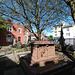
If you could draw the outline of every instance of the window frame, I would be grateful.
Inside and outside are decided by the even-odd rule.
[[[24,42],[27,42],[28,40],[28,36],[26,34],[24,37]],[[25,41],[25,37],[27,37],[27,41]]]
[[[57,33],[57,31],[54,32]]]
[[[65,30],[70,31],[70,29],[68,28]]]
[[[6,39],[7,42],[12,42],[12,34],[7,34]],[[11,35],[11,41],[8,41],[8,40],[7,36],[10,35]]]
[[[57,34],[54,35],[57,36]]]
[[[71,34],[69,33],[67,33],[66,34],[66,36],[69,36],[70,36],[70,35]],[[67,34],[68,34],[69,35],[68,35]]]
[[[21,28],[18,28],[18,34],[21,34],[22,30]],[[19,31],[20,29],[20,33]]]
[[[57,27],[55,27],[55,30],[57,30]]]
[[[10,32],[12,32],[13,28],[12,24],[7,24],[7,30]]]

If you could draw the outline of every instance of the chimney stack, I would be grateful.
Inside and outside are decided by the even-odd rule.
[[[63,26],[65,26],[65,21],[63,19]]]
[[[20,25],[20,23],[19,21],[17,25]]]

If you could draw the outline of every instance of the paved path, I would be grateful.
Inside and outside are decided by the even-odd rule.
[[[0,75],[25,75],[21,68],[18,64],[18,62],[19,60],[17,55],[22,56],[26,55],[31,52],[28,52],[30,51],[27,52],[15,53],[4,55],[0,55]]]

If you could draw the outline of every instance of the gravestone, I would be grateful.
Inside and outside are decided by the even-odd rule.
[[[13,40],[13,45],[17,44],[17,39],[15,37]]]
[[[22,48],[22,44],[19,40],[17,43],[17,49],[21,49]]]
[[[54,42],[44,41],[36,41],[32,43],[31,44],[31,55],[32,53],[31,60],[31,66],[34,64],[39,63],[39,66],[45,66],[45,62],[50,61],[54,61],[55,63],[59,62],[57,60],[57,56],[55,54],[55,47]]]

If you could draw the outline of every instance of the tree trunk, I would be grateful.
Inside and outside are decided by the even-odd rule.
[[[75,0],[73,0],[74,1],[71,1],[70,5],[72,16],[75,23]]]
[[[41,33],[39,29],[37,33],[38,35],[38,40],[41,40]]]

